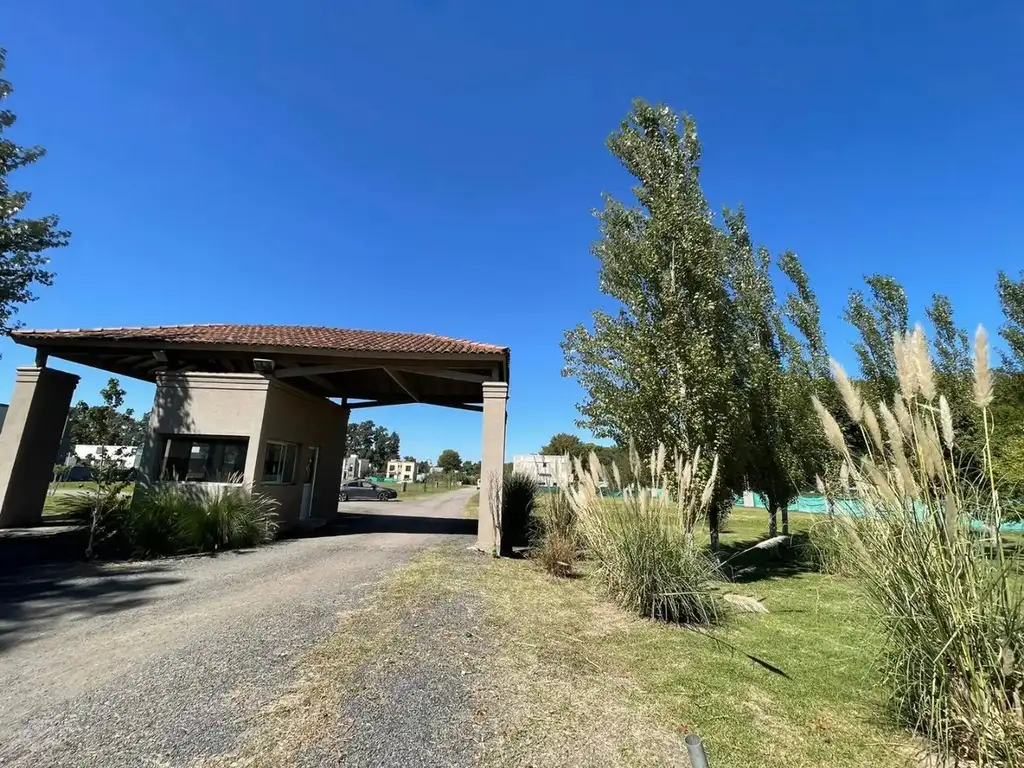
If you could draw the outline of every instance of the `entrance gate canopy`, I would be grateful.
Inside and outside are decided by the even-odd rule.
[[[348,399],[349,407],[420,403],[473,410],[481,410],[484,382],[509,382],[509,348],[429,334],[339,329],[322,327],[210,324],[61,330],[19,330],[10,334],[17,343],[37,349],[37,364],[44,365],[47,355],[126,376],[153,382],[162,372],[264,373],[317,396]]]
[[[349,409],[418,403],[482,412],[482,469],[477,547],[489,551],[500,550],[501,477],[504,463],[509,365],[509,348],[434,335],[294,326],[209,324],[147,327],[14,331],[14,341],[37,350],[35,367],[19,368],[4,431],[0,432],[0,528],[38,523],[77,377],[45,366],[50,356],[157,384],[150,432],[143,450],[143,474],[164,472],[174,435],[221,439],[231,435],[247,443],[244,478],[280,502],[279,516],[301,517],[311,507],[335,513]],[[293,473],[270,471],[285,466],[305,466],[311,498],[302,502]]]

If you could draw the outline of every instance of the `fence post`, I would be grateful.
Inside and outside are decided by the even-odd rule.
[[[689,734],[684,737],[684,742],[686,746],[691,764],[693,768],[709,768],[709,763],[705,751],[702,739],[697,734]]]

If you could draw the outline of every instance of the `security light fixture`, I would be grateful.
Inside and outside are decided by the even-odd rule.
[[[269,359],[253,358],[253,368],[257,373],[272,374],[275,369],[275,362]]]
[[[168,363],[168,357],[166,352],[162,350],[153,350],[153,356],[155,360],[161,363]]]

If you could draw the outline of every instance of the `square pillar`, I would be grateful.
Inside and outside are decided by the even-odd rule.
[[[16,370],[16,380],[3,430],[0,434],[0,528],[28,526],[40,523],[44,504],[66,424],[69,408],[79,377],[69,373],[44,367],[21,367]]]
[[[333,489],[333,496],[336,502],[340,491],[342,482],[345,482],[344,471],[344,463],[350,454],[349,448],[347,444],[347,434],[351,413],[351,409],[346,405],[343,399],[341,409],[341,432],[340,439],[342,450],[341,466],[339,469],[339,480],[338,487]]]
[[[506,406],[508,395],[508,384],[504,382],[484,382],[483,386],[483,426],[478,530],[477,548],[483,551],[498,553],[501,546],[500,529],[502,483],[505,459],[506,425]]]

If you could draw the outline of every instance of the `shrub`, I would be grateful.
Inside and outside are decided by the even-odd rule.
[[[545,494],[535,508],[535,512],[532,535],[539,540],[545,534],[555,532],[572,541],[575,545],[579,545],[579,535],[575,510],[567,492],[561,488]]]
[[[89,527],[90,533],[86,556],[91,557],[95,555],[118,555],[125,551],[127,539],[125,531],[125,521],[129,515],[133,496],[121,486],[115,486],[65,495],[54,503],[61,514]]]
[[[580,545],[575,513],[567,493],[561,489],[546,495],[537,506],[531,533],[532,554],[548,572],[561,577],[566,577],[574,573],[574,565],[578,557]]]
[[[652,458],[650,476],[657,492],[637,486],[625,488],[621,499],[603,497],[602,490],[609,480],[593,454],[588,469],[576,463],[577,485],[569,495],[588,554],[595,562],[597,575],[612,598],[625,608],[637,614],[674,622],[704,624],[715,623],[721,616],[721,601],[713,588],[719,572],[708,550],[694,542],[694,525],[706,509],[711,498],[717,473],[717,462],[713,463],[704,485],[697,481],[700,464],[699,452],[689,461],[676,454],[674,463],[675,471],[670,494],[670,478],[664,471],[665,451],[663,446]],[[635,450],[631,450],[634,478],[643,476]]]
[[[215,552],[220,550],[264,544],[272,540],[277,528],[275,513],[277,502],[261,494],[254,493],[244,485],[209,485],[163,484],[144,500],[143,508],[150,507],[149,517],[159,523],[165,520],[172,520],[180,549],[188,551]]]
[[[844,565],[861,581],[885,635],[881,664],[893,712],[904,722],[933,740],[941,764],[1009,766],[1024,765],[1024,595],[1022,581],[1004,554],[999,532],[1003,516],[991,463],[991,386],[986,335],[980,327],[975,342],[975,404],[981,413],[986,438],[982,458],[989,482],[976,486],[958,472],[952,414],[944,397],[937,396],[932,361],[920,327],[895,343],[900,390],[891,406],[881,402],[877,408],[887,434],[884,441],[878,430],[866,429],[868,455],[854,458],[834,418],[815,400],[827,439],[845,462],[852,493],[865,512],[835,520],[843,538],[839,551]],[[834,373],[852,419],[862,424],[871,420],[872,405],[865,404],[838,365]]]
[[[533,550],[532,554],[547,572],[556,576],[565,578],[573,574],[578,552],[574,541],[564,533],[556,530],[545,532]]]
[[[802,561],[818,572],[835,575],[847,574],[848,569],[844,567],[844,559],[842,549],[844,538],[842,522],[832,516],[823,520],[815,522],[808,530],[806,538],[799,540],[797,556]]]
[[[531,527],[531,520],[538,491],[537,481],[531,476],[520,472],[513,472],[503,477],[502,495],[501,539],[503,548],[528,546]]]
[[[144,556],[191,552],[215,552],[220,550],[264,544],[272,540],[277,530],[276,514],[277,502],[263,495],[254,493],[245,485],[200,485],[177,483],[162,483],[138,489],[136,501],[122,520],[123,537],[131,554]]]

